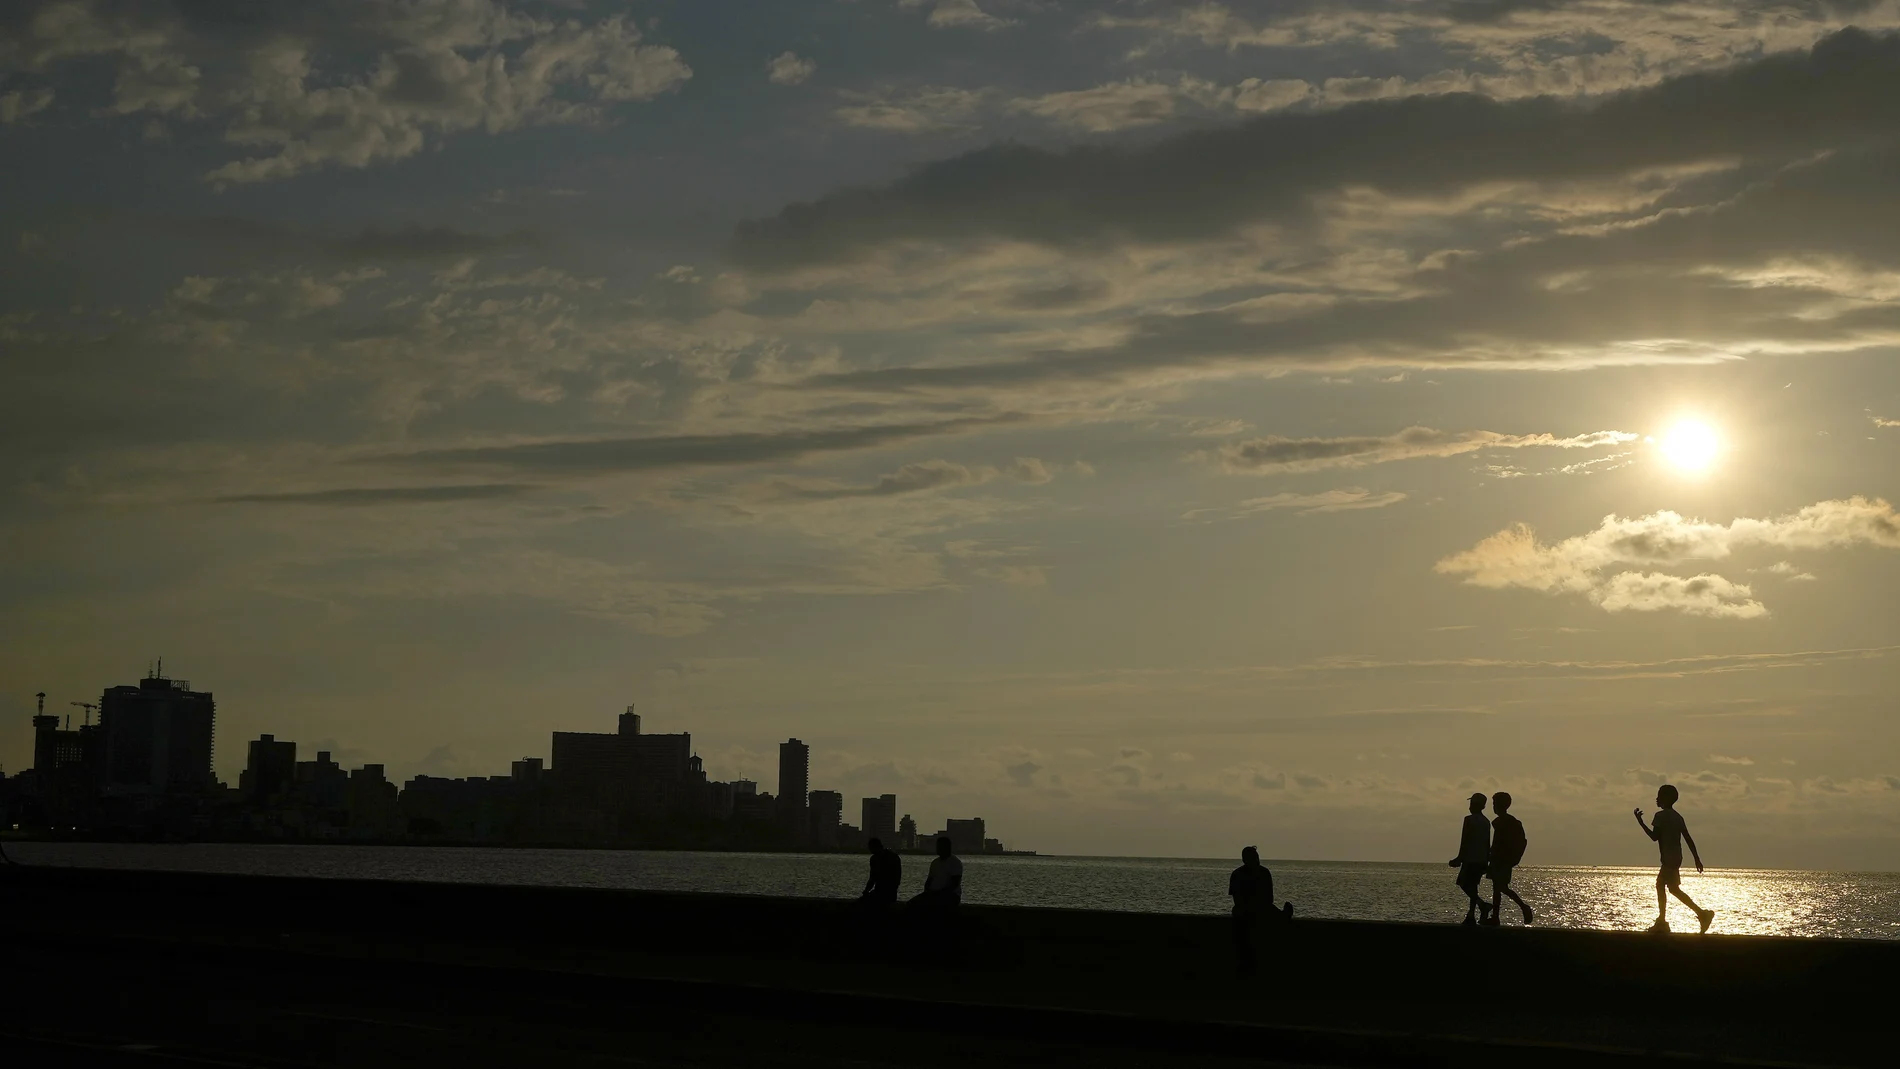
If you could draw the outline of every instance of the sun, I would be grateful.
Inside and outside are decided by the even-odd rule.
[[[1673,467],[1685,473],[1696,474],[1707,472],[1715,465],[1723,449],[1723,443],[1718,433],[1706,423],[1692,420],[1676,422],[1662,437],[1659,444],[1662,455]]]

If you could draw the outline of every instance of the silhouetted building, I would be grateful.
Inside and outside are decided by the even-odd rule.
[[[776,806],[774,796],[768,792],[735,793],[733,797],[732,815],[736,819],[758,821],[768,821],[776,819]]]
[[[780,745],[779,777],[777,802],[778,816],[802,838],[808,828],[807,797],[809,789],[809,747],[795,737]]]
[[[464,842],[487,841],[502,838],[515,822],[517,801],[524,793],[512,776],[472,777],[458,779],[420,775],[405,784],[400,795],[400,807],[409,835],[427,838],[444,838]]]
[[[731,782],[732,791],[735,797],[747,795],[756,795],[758,791],[756,781],[748,779],[739,779]]]
[[[108,797],[149,798],[170,795],[207,795],[217,786],[212,765],[215,707],[212,693],[191,691],[188,681],[168,679],[157,671],[134,686],[112,687],[103,693],[100,705],[102,737],[102,789]]]
[[[254,806],[269,806],[281,803],[294,781],[296,772],[296,744],[291,741],[278,741],[270,734],[264,734],[248,744],[247,766],[240,775],[239,790],[245,802]]]
[[[874,798],[863,798],[861,804],[861,828],[867,838],[877,838],[889,847],[895,847],[897,842],[897,797],[893,794],[887,794]]]
[[[973,854],[982,853],[984,849],[985,829],[985,822],[981,817],[966,819],[947,819],[943,834],[951,840],[954,850],[960,854]]]
[[[330,751],[319,751],[314,761],[296,762],[293,794],[301,804],[325,811],[341,811],[346,809],[348,774],[333,758]]]
[[[906,814],[899,820],[896,849],[917,849],[917,823],[911,815]]]
[[[811,791],[808,795],[808,806],[812,843],[821,848],[832,848],[838,844],[838,832],[842,818],[843,796],[837,791]]]
[[[511,763],[511,776],[516,782],[529,787],[538,786],[544,771],[544,764],[542,758],[524,758]]]
[[[862,853],[866,851],[869,837],[858,827],[847,823],[838,825],[833,834],[833,846],[842,852],[853,853]]]
[[[734,816],[734,800],[733,785],[727,782],[712,781],[706,784],[705,803],[707,815],[719,819],[726,819]]]
[[[594,810],[611,818],[625,814],[640,817],[656,816],[688,804],[692,756],[690,734],[649,735],[641,733],[641,718],[630,708],[620,716],[616,734],[567,732],[553,732],[551,750],[556,804],[566,808]]]
[[[74,827],[85,821],[96,786],[99,743],[98,729],[88,724],[76,729],[61,727],[58,716],[43,714],[43,693],[34,719],[34,764],[29,789],[37,795],[47,824],[54,827]]]
[[[346,806],[351,833],[359,837],[378,838],[394,835],[398,830],[398,788],[387,779],[384,764],[370,764],[350,772],[346,793]]]

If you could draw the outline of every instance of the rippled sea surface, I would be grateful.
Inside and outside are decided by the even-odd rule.
[[[161,845],[24,843],[7,847],[21,863],[316,877],[629,888],[851,898],[863,887],[867,863],[857,856],[827,855],[359,846],[195,844]],[[1236,862],[1222,860],[1071,857],[968,857],[966,861],[966,902],[1170,913],[1226,912],[1226,876]],[[1900,874],[1713,869],[1703,876],[1685,872],[1683,888],[1704,906],[1718,911],[1714,932],[1900,940]],[[1271,861],[1277,897],[1292,900],[1302,916],[1449,923],[1462,917],[1464,900],[1448,867],[1422,864]],[[1638,930],[1656,916],[1653,868],[1550,867],[1517,869],[1514,885],[1536,911],[1539,926]],[[927,857],[904,857],[905,887],[920,889]],[[1672,899],[1670,916],[1677,930],[1693,930],[1693,917]],[[1506,901],[1508,924],[1518,920]]]

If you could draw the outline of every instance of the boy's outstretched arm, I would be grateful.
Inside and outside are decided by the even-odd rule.
[[[1688,846],[1695,861],[1697,871],[1699,874],[1704,872],[1704,867],[1693,837],[1688,831],[1685,824],[1683,831],[1683,837]]]
[[[1657,835],[1648,824],[1644,822],[1642,810],[1639,808],[1634,811],[1635,817],[1639,825],[1648,837],[1653,841],[1657,841]]]

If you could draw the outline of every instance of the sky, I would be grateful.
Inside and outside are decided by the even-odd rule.
[[[978,814],[1010,845],[1063,853],[1403,860],[1449,858],[1471,790],[1512,792],[1536,863],[1641,864],[1654,852],[1628,815],[1667,780],[1715,866],[1900,869],[1900,487],[1900,4],[1881,0],[1387,0],[1361,3],[996,0],[299,0],[17,0],[0,9],[0,715],[0,767],[27,768],[34,692],[59,713],[163,664],[218,697],[218,773],[231,782],[262,731],[397,775],[498,775],[560,730],[603,731],[633,702],[651,731],[690,731],[711,775],[776,785],[776,742],[811,743],[813,788],[897,796],[924,826]]]

